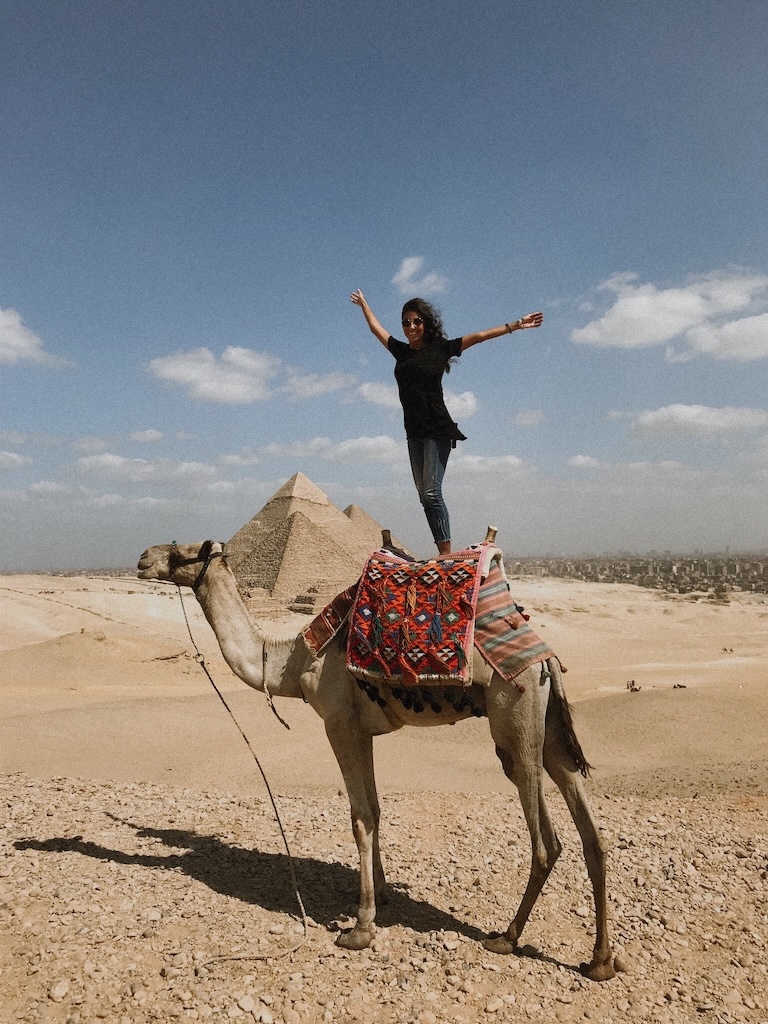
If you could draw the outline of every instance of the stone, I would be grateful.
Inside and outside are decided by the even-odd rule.
[[[50,989],[49,994],[50,999],[55,1002],[61,1002],[66,998],[69,993],[70,988],[70,984],[68,980],[60,980]]]

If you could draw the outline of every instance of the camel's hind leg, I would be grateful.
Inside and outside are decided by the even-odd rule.
[[[548,687],[538,671],[528,670],[525,675],[523,694],[494,677],[487,698],[488,714],[497,754],[507,777],[516,785],[531,839],[532,853],[528,882],[517,912],[504,934],[489,937],[485,943],[486,948],[497,953],[510,953],[514,951],[532,909],[559,855],[561,848],[543,795],[543,755]]]
[[[376,791],[373,763],[373,750],[372,737],[350,728],[348,719],[340,722],[326,721],[326,732],[342,773],[349,798],[353,832],[358,849],[360,864],[360,891],[357,920],[353,929],[340,935],[336,943],[344,948],[357,950],[367,948],[375,938],[376,890],[383,890],[385,883],[379,850],[378,833],[380,811]]]
[[[615,976],[607,920],[606,874],[608,843],[601,835],[590,810],[584,789],[582,775],[589,770],[573,730],[570,714],[559,673],[559,666],[553,666],[553,686],[547,718],[544,751],[544,767],[562,793],[580,836],[586,865],[593,890],[596,918],[596,939],[591,962],[581,965],[582,974],[594,981],[608,980]]]

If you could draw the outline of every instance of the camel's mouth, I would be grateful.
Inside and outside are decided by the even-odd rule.
[[[155,560],[151,557],[149,549],[142,554],[139,560],[137,568],[137,577],[142,580],[155,578],[154,570]]]

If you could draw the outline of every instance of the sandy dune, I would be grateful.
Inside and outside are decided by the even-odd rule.
[[[250,793],[258,786],[247,751],[195,660],[176,588],[126,578],[13,576],[0,580],[0,638],[3,715],[0,724],[0,771],[124,781],[171,782],[191,787]],[[694,783],[699,767],[717,778],[741,775],[725,767],[768,762],[768,598],[735,594],[726,606],[625,586],[527,578],[514,582],[516,596],[568,668],[565,686],[577,708],[577,729],[602,786],[615,776],[633,776],[648,783],[666,769]],[[280,710],[292,728],[287,733],[270,712],[262,695],[248,689],[230,673],[190,591],[185,592],[185,605],[195,639],[280,792],[337,790],[341,780],[317,716],[298,701],[281,701]],[[382,790],[505,791],[507,784],[497,765],[484,721],[472,721],[449,729],[409,730],[377,741],[378,769]],[[296,631],[305,620],[291,615],[272,627],[283,634]],[[631,678],[640,692],[627,691]]]
[[[549,800],[565,848],[527,927],[520,956],[497,957],[482,950],[485,931],[506,926],[524,886],[530,851],[519,803],[497,764],[484,719],[440,729],[407,730],[376,741],[385,865],[394,888],[392,902],[381,908],[375,946],[353,955],[333,945],[356,905],[357,860],[346,803],[320,720],[300,700],[278,702],[290,733],[275,720],[263,697],[232,677],[190,592],[184,601],[196,640],[260,758],[278,799],[312,924],[301,948],[285,958],[303,934],[279,836],[263,784],[246,748],[194,659],[176,589],[125,578],[0,578],[0,794],[6,812],[0,823],[0,1021],[145,1024],[181,1019],[271,1024],[475,1024],[478,1020],[550,1022],[633,1019],[665,1024],[698,1020],[763,1024],[766,1019],[766,883],[768,876],[768,656],[765,646],[768,601],[744,596],[716,606],[632,588],[532,579],[517,580],[514,592],[567,666],[566,687],[576,709],[576,728],[595,771],[589,785],[593,807],[611,847],[608,894],[618,975],[601,987],[583,980],[576,966],[593,942],[591,897],[577,837],[560,798]],[[280,622],[280,632],[297,632],[302,619]],[[262,958],[216,962],[219,955]]]

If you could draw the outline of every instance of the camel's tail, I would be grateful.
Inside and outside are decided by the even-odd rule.
[[[552,713],[557,715],[563,740],[568,751],[572,757],[578,770],[584,777],[588,777],[592,767],[586,759],[574,729],[571,706],[567,700],[563,685],[560,664],[558,658],[551,658],[546,662],[551,678],[551,684],[548,714]]]

